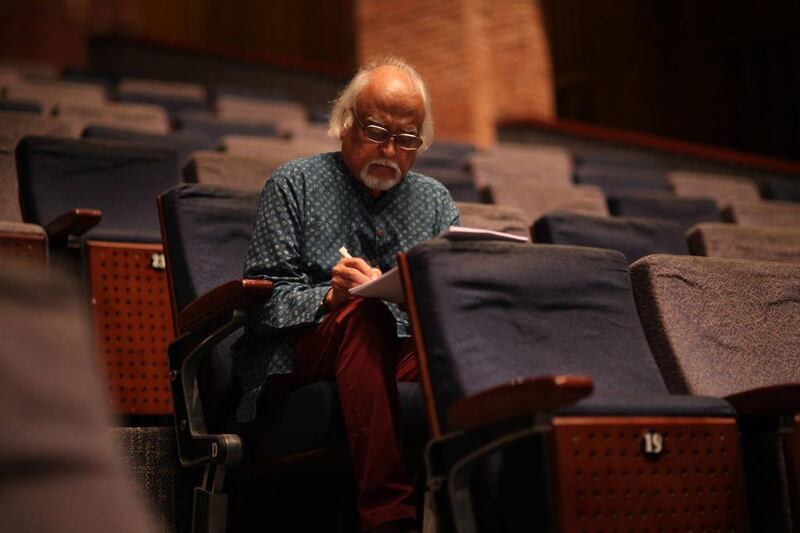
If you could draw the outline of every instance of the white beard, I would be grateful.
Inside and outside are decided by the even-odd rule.
[[[386,159],[380,159],[371,161],[364,166],[359,177],[361,182],[370,189],[382,191],[387,191],[402,181],[402,175],[399,167],[394,161]],[[377,177],[370,175],[369,170],[372,165],[377,165],[390,166],[394,171],[395,177],[391,179]]]

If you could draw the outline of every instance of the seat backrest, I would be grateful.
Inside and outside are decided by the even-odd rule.
[[[101,236],[106,240],[144,242],[160,242],[160,234],[155,200],[159,193],[178,183],[176,154],[172,150],[149,148],[122,142],[65,139],[50,137],[26,137],[20,141],[16,151],[22,210],[25,221],[45,225],[60,215],[74,208],[98,209],[102,211],[102,222],[86,236]]]
[[[596,187],[583,185],[564,187],[546,187],[520,181],[513,182],[493,183],[487,187],[487,194],[493,203],[517,208],[523,211],[528,219],[533,221],[545,214],[555,211],[563,211],[589,215],[604,216],[609,214],[605,197],[601,190]]]
[[[460,212],[460,221],[462,226],[487,229],[523,236],[530,239],[529,222],[522,211],[516,208],[491,204],[485,204],[466,202],[455,202]]]
[[[249,191],[260,191],[274,170],[285,162],[282,158],[277,160],[232,156],[224,153],[209,151],[199,151],[192,154],[191,158],[184,168],[184,175],[187,182],[199,183],[211,186],[217,186]]]
[[[20,139],[27,135],[46,135],[70,137],[77,135],[69,123],[61,120],[17,113],[0,113],[0,219],[8,221],[21,221],[22,217],[19,204],[19,197],[17,173],[14,153]]]
[[[37,115],[43,115],[43,110],[41,104],[33,100],[14,100],[0,99],[0,112],[16,112],[31,113]]]
[[[0,338],[0,386],[4,392],[0,408],[0,423],[3,427],[2,459],[4,472],[3,481],[10,487],[0,495],[0,506],[3,510],[3,529],[10,531],[55,531],[74,533],[85,531],[148,532],[157,530],[144,510],[112,440],[109,428],[113,423],[106,407],[108,402],[104,384],[99,381],[87,318],[87,310],[76,281],[54,270],[46,273],[29,265],[13,267],[6,263],[0,270],[0,313],[6,331]],[[68,498],[63,497],[66,486],[72,495]]]
[[[715,223],[702,223],[692,227],[687,236],[688,241],[692,254],[701,256],[800,263],[800,231],[796,229],[787,229],[779,227],[744,227],[733,224]]]
[[[544,186],[568,186],[572,184],[573,166],[571,154],[565,149],[557,147],[509,143],[502,143],[490,152],[478,153],[470,156],[470,165],[479,185],[486,185],[492,183],[523,180],[536,183]]]
[[[685,230],[700,222],[716,222],[721,220],[720,210],[713,200],[704,198],[684,198],[665,193],[624,192],[626,193],[614,193],[608,196],[608,205],[610,213],[616,216],[658,218],[672,221],[677,223]]]
[[[653,394],[666,390],[649,350],[636,313],[625,256],[615,251],[567,246],[521,244],[492,241],[453,241],[434,239],[407,252],[408,267],[419,314],[422,336],[440,424],[446,432],[446,413],[454,401],[520,377],[559,374],[582,374],[591,376],[598,392]]]
[[[223,120],[212,113],[205,111],[186,111],[177,113],[177,129],[189,132],[199,136],[205,136],[208,140],[217,142],[227,135],[247,135],[269,137],[274,137],[278,135],[278,129],[275,123],[244,121]]]
[[[338,151],[338,147],[335,143],[312,140],[290,140],[279,137],[267,137],[243,135],[227,135],[221,139],[219,146],[226,154],[251,158],[272,159],[287,161],[297,158],[310,156],[325,152]]]
[[[800,302],[800,265],[796,264],[687,256],[654,255],[641,259],[630,267],[639,313],[652,350],[670,391],[720,397],[762,386],[800,381]]]
[[[794,202],[773,201],[745,202],[732,202],[724,208],[722,214],[724,220],[743,226],[756,227],[773,227],[796,228],[800,227],[800,204]]]
[[[621,252],[632,262],[646,255],[658,253],[685,254],[689,252],[683,230],[678,224],[668,221],[650,218],[598,217],[569,213],[555,212],[543,216],[534,223],[534,241],[540,243],[586,246],[611,249]]]
[[[656,169],[622,165],[615,165],[603,163],[583,163],[575,166],[575,183],[600,187],[606,194],[629,191],[656,191],[667,192],[671,190],[664,173]]]
[[[105,89],[102,85],[94,84],[38,79],[25,79],[25,80],[7,85],[4,92],[7,99],[35,101],[41,105],[45,113],[49,113],[61,105],[70,104],[103,105],[106,101]]]
[[[703,197],[713,199],[717,204],[721,208],[731,201],[758,201],[760,197],[760,192],[756,183],[748,178],[736,176],[688,171],[670,171],[667,177],[676,195],[686,197]]]
[[[101,106],[93,105],[65,104],[58,107],[58,116],[80,124],[81,130],[88,125],[121,128],[155,134],[167,134],[170,129],[169,119],[165,110],[158,106],[145,104],[123,103],[109,103]]]
[[[134,78],[124,78],[119,81],[117,88],[119,101],[160,105],[165,108],[171,117],[175,117],[178,112],[189,110],[204,110],[208,108],[206,88],[201,85],[190,83]]]
[[[163,193],[159,199],[164,245],[168,269],[171,300],[175,316],[199,295],[229,280],[241,278],[245,258],[256,217],[260,194],[194,184],[181,184]],[[200,369],[199,382],[206,421],[210,429],[217,428],[226,413],[235,407],[238,400],[235,388],[232,362],[229,351],[231,345],[241,334],[237,333],[226,339],[215,348]]]
[[[132,142],[154,148],[164,148],[175,151],[177,155],[179,173],[182,173],[183,166],[194,152],[201,150],[210,150],[214,148],[214,143],[210,142],[204,138],[181,132],[164,134],[154,133],[111,127],[90,125],[83,130],[82,137],[88,139]]]

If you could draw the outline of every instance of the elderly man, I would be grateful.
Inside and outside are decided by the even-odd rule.
[[[418,151],[429,147],[433,134],[430,100],[425,84],[413,68],[397,58],[386,58],[363,67],[339,96],[332,110],[329,133],[341,140],[341,151],[288,162],[274,173],[265,186],[245,266],[245,277],[273,280],[274,293],[266,305],[252,313],[244,337],[233,357],[245,393],[237,414],[240,421],[253,420],[258,403],[322,379],[336,381],[359,494],[357,504],[363,527],[377,531],[399,531],[413,529],[415,517],[412,483],[401,462],[400,416],[396,381],[417,381],[416,361],[406,314],[391,303],[351,297],[348,290],[374,278],[395,265],[396,254],[435,236],[459,220],[459,214],[447,190],[434,179],[409,171]],[[343,245],[352,257],[339,257]]]

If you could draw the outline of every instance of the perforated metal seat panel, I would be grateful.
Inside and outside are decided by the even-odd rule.
[[[168,375],[167,347],[174,335],[162,246],[158,244],[133,244],[87,240],[86,251],[92,309],[98,349],[107,377],[107,386],[114,405],[114,412],[126,415],[164,415],[173,413]]]
[[[665,532],[682,531],[733,532],[747,531],[746,511],[743,497],[737,429],[733,418],[613,417],[560,417],[554,419],[551,443],[554,461],[553,476],[556,501],[558,532]]]

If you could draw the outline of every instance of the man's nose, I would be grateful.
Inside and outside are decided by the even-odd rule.
[[[394,157],[396,153],[396,149],[394,137],[390,137],[388,140],[380,145],[382,155],[388,158]]]

